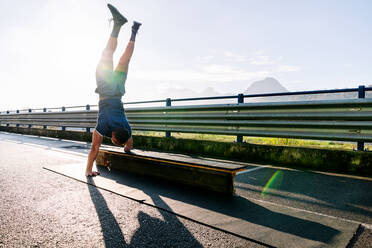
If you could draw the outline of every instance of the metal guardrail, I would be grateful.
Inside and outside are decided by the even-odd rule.
[[[242,136],[277,137],[325,140],[354,141],[358,142],[358,150],[364,150],[364,142],[372,142],[372,99],[364,99],[365,91],[372,89],[361,86],[359,88],[324,91],[313,91],[312,94],[344,92],[358,92],[359,99],[276,102],[250,103],[244,103],[244,97],[280,96],[285,95],[310,94],[310,92],[293,92],[247,95],[240,94],[235,96],[179,99],[171,99],[152,101],[125,103],[124,105],[160,102],[166,102],[166,107],[148,107],[126,108],[126,114],[133,130],[146,131],[157,131],[166,132],[166,136],[170,136],[171,132],[216,134],[237,135],[237,141],[242,142]],[[74,110],[66,111],[66,107],[58,108],[62,111],[48,113],[46,108],[42,109],[43,113],[30,109],[25,112],[20,111],[0,113],[0,125],[12,125],[43,126],[43,128],[50,126],[61,127],[63,131],[67,127],[86,128],[86,132],[95,127],[98,111],[91,109],[91,105],[69,107],[69,109],[85,107],[85,110]],[[239,103],[233,104],[220,104],[171,106],[171,101],[187,101],[220,99],[237,98]]]

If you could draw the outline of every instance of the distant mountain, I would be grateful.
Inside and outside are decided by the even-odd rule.
[[[211,96],[215,96],[222,95],[214,89],[215,88],[209,87],[207,88],[201,92],[200,93],[200,94],[198,95],[207,97]]]
[[[296,95],[284,96],[262,97],[257,97],[246,99],[245,101],[255,102],[270,101],[274,102],[279,101],[277,102],[284,101],[299,101],[320,100],[324,100],[347,99],[356,99],[358,94],[357,92],[346,92],[342,93],[332,93],[318,94]],[[246,90],[244,94],[248,95],[249,94],[274,93],[288,92],[288,90],[279,83],[279,81],[271,77],[269,77],[262,80],[253,82]],[[366,98],[372,97],[372,92],[366,92]]]
[[[161,94],[162,98],[189,98],[198,97],[199,95],[199,93],[187,88],[181,88],[183,89],[177,88],[168,88]]]
[[[280,84],[280,82],[274,78],[270,77],[265,78],[265,79],[253,82],[244,92],[244,94],[256,94],[267,93],[271,93],[288,92],[288,90]]]
[[[347,99],[357,99],[357,92],[346,92],[344,93],[334,93],[320,94],[298,95],[283,96],[265,97],[259,97],[249,98],[245,99],[245,102],[257,102],[270,101],[274,102],[278,101],[295,101],[318,100]],[[222,94],[211,87],[209,87],[199,93],[191,89],[185,88],[180,89],[174,88],[169,88],[162,93],[163,98],[185,98],[204,97],[233,95],[237,93],[224,93]],[[253,94],[270,93],[289,92],[277,79],[270,77],[265,78],[265,79],[253,82],[244,92],[245,95]],[[372,98],[372,92],[366,92],[366,98]],[[220,101],[216,101],[217,104]],[[370,85],[366,87],[371,87]]]
[[[185,88],[168,88],[161,94],[163,98],[183,98],[204,97],[214,96],[227,95],[235,95],[232,93],[226,93],[222,94],[211,87],[209,87],[200,92],[197,92],[191,89]],[[256,81],[251,84],[244,92],[244,94],[251,94],[270,93],[285,92],[289,92],[285,87],[281,85],[279,81],[271,77],[269,77],[262,80]]]
[[[188,98],[203,97],[218,96],[222,94],[214,89],[215,88],[209,87],[200,92],[195,91],[191,89],[185,88],[169,88],[167,89],[161,94],[162,98],[173,98],[171,99],[180,98]]]

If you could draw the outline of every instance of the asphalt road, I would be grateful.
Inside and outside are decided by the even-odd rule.
[[[127,199],[123,197],[42,169],[43,166],[68,164],[85,161],[89,148],[89,144],[23,135],[0,133],[0,247],[263,247],[256,243],[177,216],[171,213]],[[372,224],[372,179],[329,174],[274,167],[262,167],[242,174],[236,177],[237,196],[250,200],[261,201],[275,205],[302,210],[333,218],[346,219],[353,222]],[[362,227],[351,247],[368,247],[372,239],[371,231]]]
[[[54,147],[65,145],[61,141],[50,139],[38,139],[17,135],[0,134],[0,247],[263,247],[244,239],[240,238],[191,221],[180,218],[172,214],[125,198],[89,185],[78,182],[41,168],[50,164],[66,164],[84,160],[86,156],[71,155],[60,150],[54,150]]]
[[[298,170],[276,167],[261,167],[261,169],[256,170],[237,176],[235,180],[235,186],[237,190],[237,194],[245,198],[269,202],[294,208],[354,221],[368,224],[372,224],[372,178],[366,178],[336,174]]]

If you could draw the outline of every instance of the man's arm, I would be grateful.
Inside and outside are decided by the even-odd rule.
[[[125,144],[124,147],[124,151],[126,152],[130,152],[130,151],[133,147],[133,140],[131,136]]]
[[[88,158],[85,175],[88,176],[95,176],[99,174],[99,172],[93,171],[92,172],[93,164],[98,154],[100,145],[101,145],[103,138],[95,129],[93,133],[91,148],[88,157]]]

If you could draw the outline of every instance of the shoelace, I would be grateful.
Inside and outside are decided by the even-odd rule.
[[[109,18],[108,20],[109,24],[109,28],[111,28],[111,23],[113,22],[114,18]]]

